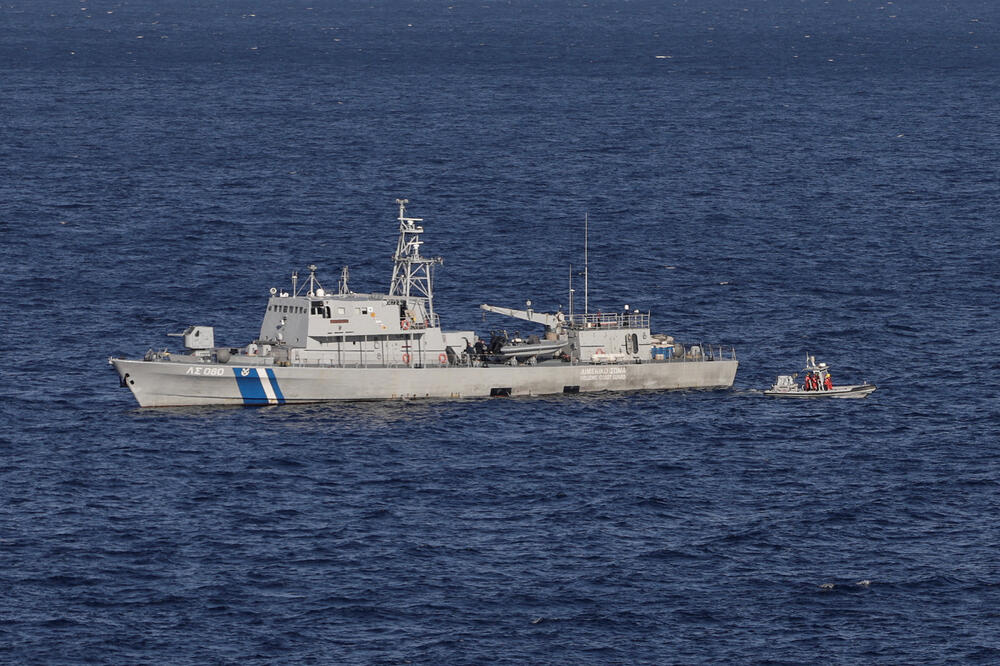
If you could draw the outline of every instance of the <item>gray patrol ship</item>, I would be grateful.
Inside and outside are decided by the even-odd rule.
[[[573,313],[571,288],[569,314],[533,312],[529,300],[525,310],[483,305],[484,310],[543,326],[545,332],[523,338],[495,331],[488,342],[471,330],[443,331],[433,303],[432,269],[441,259],[421,256],[422,219],[406,217],[405,200],[397,200],[399,229],[392,280],[387,294],[351,292],[345,267],[336,294],[325,291],[316,277],[316,266],[309,266],[309,278],[301,282],[294,272],[290,292],[272,288],[258,337],[242,348],[216,347],[212,326],[189,326],[182,334],[185,353],[149,350],[143,359],[110,358],[110,362],[142,407],[213,405],[263,405],[351,400],[521,396],[604,391],[731,388],[738,365],[734,351],[700,345],[682,346],[666,335],[650,333],[650,314],[627,309],[619,313]]]

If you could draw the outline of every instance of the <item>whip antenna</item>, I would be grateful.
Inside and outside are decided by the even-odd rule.
[[[587,211],[585,213],[585,241],[584,245],[585,253],[585,262],[584,279],[585,283],[584,287],[585,303],[585,315],[589,313],[589,280],[588,239],[588,224],[589,220]]]

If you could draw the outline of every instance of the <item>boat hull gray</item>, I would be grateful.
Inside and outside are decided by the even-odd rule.
[[[806,399],[832,398],[837,399],[857,399],[864,398],[876,390],[876,385],[864,384],[836,387],[829,389],[805,391],[798,387],[794,389],[771,389],[763,391],[764,396]]]
[[[112,359],[111,364],[142,407],[293,404],[333,401],[409,399],[425,398],[451,399],[499,396],[524,396],[605,391],[698,389],[719,389],[732,387],[738,365],[736,360],[671,361],[625,364],[572,364],[568,363],[514,366],[504,365],[485,367],[334,367],[260,366]]]

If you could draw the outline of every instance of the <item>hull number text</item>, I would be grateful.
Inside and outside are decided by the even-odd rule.
[[[185,374],[189,375],[210,376],[224,376],[224,368],[208,367],[204,367],[192,366],[187,369]]]

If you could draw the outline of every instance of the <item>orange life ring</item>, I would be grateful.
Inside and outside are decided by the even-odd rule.
[[[402,360],[404,364],[409,364],[411,359],[410,354],[404,352],[402,355]]]
[[[402,330],[406,330],[410,328],[410,323],[408,319],[402,319],[400,323],[401,328]]]
[[[443,365],[447,364],[448,360],[447,354],[445,353],[440,353],[439,356],[439,362]]]

